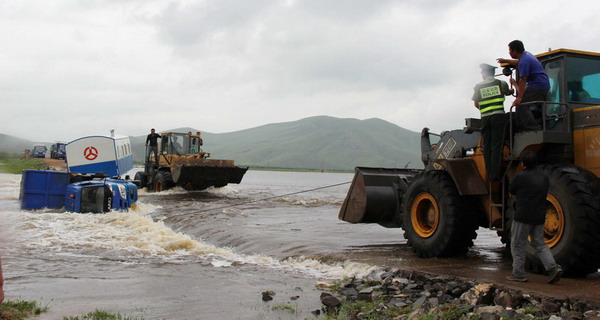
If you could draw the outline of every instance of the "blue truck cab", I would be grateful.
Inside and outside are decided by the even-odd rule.
[[[20,195],[21,209],[27,210],[46,209],[63,209],[68,212],[87,213],[103,213],[113,210],[122,211],[135,210],[138,197],[136,185],[129,181],[118,179],[105,178],[98,174],[92,175],[73,174],[64,172],[33,170],[23,170]]]
[[[46,157],[47,147],[43,145],[36,145],[32,148],[31,153],[31,157],[34,158],[44,158]]]
[[[123,211],[127,211],[130,209],[136,210],[137,192],[137,187],[133,183],[123,180],[103,178],[95,178],[88,181],[83,181],[77,182],[67,185],[65,192],[64,210],[69,212],[92,213],[99,213],[108,212],[112,210]]]
[[[55,143],[51,146],[50,151],[50,157],[53,159],[66,159],[66,143],[62,143],[58,142],[60,143]]]

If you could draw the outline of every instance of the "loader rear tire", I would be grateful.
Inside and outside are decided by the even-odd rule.
[[[478,227],[475,218],[470,215],[468,209],[469,207],[464,198],[459,195],[452,179],[446,171],[428,171],[415,176],[405,194],[403,202],[403,222],[404,236],[415,253],[424,258],[439,257],[447,257],[465,254],[473,244],[473,240],[477,235],[475,231]]]
[[[155,192],[159,192],[167,190],[175,186],[171,173],[167,171],[159,171],[157,173],[154,185],[154,190]]]
[[[597,272],[600,267],[600,214],[599,189],[600,180],[590,172],[573,166],[549,166],[541,167],[550,179],[550,187],[547,199],[547,211],[544,232],[545,242],[549,246],[556,261],[565,270],[565,274],[571,276],[584,276],[591,273]],[[544,267],[536,256],[532,248],[528,246],[526,265],[532,272],[545,273]]]

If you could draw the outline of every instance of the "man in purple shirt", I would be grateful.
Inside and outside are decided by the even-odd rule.
[[[545,101],[547,93],[550,88],[548,77],[542,65],[536,57],[525,50],[522,42],[517,39],[509,43],[509,54],[514,59],[509,59],[497,58],[498,63],[506,63],[517,66],[518,70],[518,80],[511,79],[511,83],[517,87],[517,96],[512,105],[516,107],[516,120],[517,128],[521,130],[540,130],[541,128],[535,119],[532,110],[540,110],[540,106],[534,105],[529,105],[521,106],[521,104],[536,101]]]

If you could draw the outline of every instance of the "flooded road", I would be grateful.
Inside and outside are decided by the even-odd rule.
[[[502,244],[492,231],[481,231],[468,257],[452,259],[416,259],[407,246],[400,229],[388,229],[375,225],[353,225],[338,220],[337,215],[349,185],[345,184],[302,193],[298,192],[352,181],[352,174],[249,171],[241,184],[200,192],[189,192],[177,188],[159,194],[140,191],[139,211],[126,213],[113,212],[99,215],[50,212],[24,212],[19,210],[19,175],[0,174],[0,246],[5,272],[7,299],[35,300],[50,308],[40,319],[59,319],[102,309],[148,319],[301,319],[312,317],[310,310],[320,309],[319,291],[315,286],[318,281],[328,281],[354,275],[363,276],[383,266],[431,271],[444,270],[464,277],[475,272],[503,279],[510,269],[510,260],[503,257]],[[273,302],[262,302],[261,291],[276,291]],[[273,309],[279,305],[290,305],[295,311]]]

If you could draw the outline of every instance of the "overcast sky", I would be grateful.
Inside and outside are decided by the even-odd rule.
[[[231,132],[275,122],[285,122],[318,115],[360,119],[379,118],[417,132],[426,126],[436,131],[463,127],[465,117],[479,117],[470,99],[474,84],[480,80],[478,65],[483,62],[493,64],[498,57],[508,57],[507,43],[519,38],[533,54],[560,47],[600,52],[600,1],[541,1],[351,0],[341,1],[313,0],[213,0],[185,1],[120,0],[24,1],[0,1],[0,132],[35,141],[68,141],[85,135],[106,134],[113,128],[121,135],[143,135],[154,126],[158,131],[187,126],[214,133]]]

